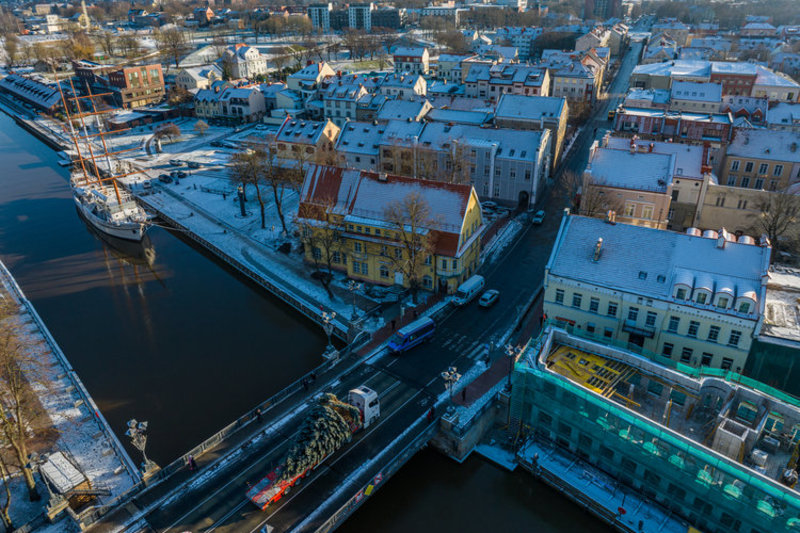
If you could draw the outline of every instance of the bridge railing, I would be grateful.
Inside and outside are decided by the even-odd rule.
[[[385,463],[379,474],[380,478],[377,482],[374,476],[364,484],[357,488],[352,496],[322,524],[316,529],[316,533],[327,533],[333,530],[361,506],[368,498],[367,494],[372,494],[377,490],[412,457],[428,443],[437,430],[438,424],[438,419],[431,422],[407,445]]]

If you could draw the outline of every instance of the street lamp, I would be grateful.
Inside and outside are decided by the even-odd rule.
[[[353,308],[352,313],[351,320],[356,320],[358,317],[356,311],[356,292],[362,288],[363,284],[355,281],[351,279],[348,281],[347,290],[351,291],[352,297],[352,304]]]
[[[330,354],[336,349],[333,345],[331,340],[334,327],[332,322],[336,315],[336,311],[329,312],[331,313],[325,312],[322,313],[323,327],[325,333],[326,333],[328,341],[325,352],[326,354]]]
[[[441,375],[445,383],[445,386],[448,391],[451,402],[452,404],[452,399],[453,389],[456,383],[460,380],[462,376],[457,372],[457,368],[451,366],[447,370],[442,372]]]
[[[140,422],[135,419],[132,419],[127,422],[128,429],[125,433],[131,440],[132,445],[143,454],[143,462],[142,467],[145,474],[158,466],[154,462],[147,458],[145,451],[147,440],[146,431],[148,427],[148,421],[142,421]]]
[[[506,391],[511,391],[512,386],[511,381],[512,374],[515,362],[519,355],[523,352],[523,348],[519,346],[515,347],[509,344],[505,347],[506,354],[509,358],[509,363],[508,380],[506,386]]]

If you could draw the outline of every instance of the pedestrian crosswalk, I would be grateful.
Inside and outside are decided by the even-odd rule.
[[[447,339],[442,345],[443,348],[457,355],[465,356],[472,360],[480,360],[485,358],[488,354],[489,347],[487,343],[475,340],[468,335],[445,331],[444,334],[447,335]]]

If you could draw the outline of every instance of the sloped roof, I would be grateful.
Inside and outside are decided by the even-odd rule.
[[[437,232],[435,238],[437,254],[455,256],[459,251],[461,230],[473,188],[469,185],[455,184],[389,175],[380,176],[376,173],[328,166],[313,166],[307,172],[300,195],[301,212],[312,212],[311,208],[303,211],[302,206],[327,208],[333,213],[345,216],[354,216],[371,221],[378,225],[384,225],[388,222],[385,216],[386,210],[393,204],[411,194],[419,194],[429,206],[431,217],[424,229]]]

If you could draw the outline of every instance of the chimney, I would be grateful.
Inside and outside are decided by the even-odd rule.
[[[598,261],[600,257],[602,252],[603,239],[601,236],[597,241],[594,250],[593,259],[594,263]]]

